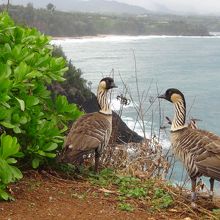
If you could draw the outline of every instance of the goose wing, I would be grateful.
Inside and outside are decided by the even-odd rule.
[[[74,162],[79,157],[84,154],[88,153],[98,148],[98,149],[103,147],[108,143],[111,133],[111,124],[109,120],[103,115],[97,112],[93,113],[87,114],[78,119],[73,125],[69,133],[66,138],[64,145],[64,149],[62,155],[64,161],[67,162]]]
[[[196,160],[196,164],[200,172],[207,176],[220,180],[220,137],[210,132],[201,130],[198,130],[198,131],[201,136],[201,138],[199,146],[202,146],[204,149],[204,151],[200,153],[202,154],[197,155]]]

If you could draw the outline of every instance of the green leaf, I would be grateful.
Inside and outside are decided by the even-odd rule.
[[[49,158],[55,158],[56,156],[56,154],[54,153],[45,153],[45,156]]]
[[[51,151],[55,150],[58,146],[58,144],[56,143],[49,143],[44,146],[46,147],[43,147],[43,150],[46,151]]]
[[[32,160],[32,166],[34,169],[38,168],[40,163],[40,159],[36,158]]]
[[[37,153],[42,156],[46,156],[46,153],[44,151],[40,150],[38,150]]]
[[[24,153],[23,152],[19,152],[15,154],[14,153],[13,157],[21,158],[24,157]]]
[[[10,171],[9,165],[7,163],[4,159],[0,158],[0,178],[2,183],[7,184],[13,181],[13,179],[12,175]]]
[[[39,98],[38,98],[34,96],[28,96],[25,101],[26,102],[26,106],[29,107],[35,106],[35,105],[39,104],[40,101]]]
[[[14,164],[18,161],[17,160],[13,158],[9,158],[6,160],[8,164]]]
[[[22,100],[16,97],[14,98],[19,102],[20,106],[20,108],[23,112],[25,109],[25,102]]]
[[[19,122],[22,124],[26,124],[28,121],[27,117],[23,116],[21,116]]]
[[[1,189],[0,190],[0,198],[4,200],[8,200],[10,197],[7,192]]]
[[[33,71],[27,74],[26,77],[28,78],[32,78],[41,77],[44,75],[42,73],[36,70],[33,70]]]
[[[14,72],[15,82],[20,83],[24,80],[25,76],[30,70],[30,69],[25,62],[21,62],[14,70]]]
[[[13,129],[13,131],[16,133],[14,134],[18,134],[22,133],[21,129],[17,126],[16,125]]]
[[[11,124],[11,123],[3,121],[1,122],[0,123],[0,124],[7,128],[15,128],[16,126]]]
[[[19,149],[19,144],[17,142],[17,138],[13,137],[12,137],[9,135],[3,135],[5,134],[1,135],[1,156],[3,159],[7,159],[9,156],[13,156],[14,154],[18,153]]]
[[[23,178],[23,174],[22,173],[18,168],[14,166],[10,166],[10,170],[13,176],[14,180],[17,179],[19,179]]]

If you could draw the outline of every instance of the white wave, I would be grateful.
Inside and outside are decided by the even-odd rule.
[[[131,102],[127,105],[123,105],[122,107],[122,105],[120,101],[121,100],[116,99],[112,99],[111,102],[111,108],[115,111],[119,111],[119,110],[128,108],[133,107],[133,104]]]
[[[143,137],[144,135],[143,130],[140,125],[139,123],[135,123],[134,119],[130,117],[126,117],[122,116],[122,119],[131,130],[133,130],[139,135]],[[171,144],[167,137],[165,135],[161,134],[159,142],[161,144],[162,148],[168,150],[166,149],[170,149]],[[147,130],[145,133],[146,138],[150,139],[151,137],[151,123],[149,122],[145,122],[145,124],[149,124],[146,126],[146,130]]]
[[[118,35],[107,35],[105,36],[86,37],[70,38],[56,38],[51,41],[52,44],[56,44],[59,45],[65,43],[77,43],[96,42],[125,42],[143,40],[148,39],[152,39],[171,38],[220,38],[220,36],[219,35],[209,36],[178,36],[160,35],[150,35],[144,36],[146,35],[136,36]]]
[[[167,138],[163,137],[159,139],[161,140],[159,141],[163,149],[170,149],[171,144],[169,140]]]

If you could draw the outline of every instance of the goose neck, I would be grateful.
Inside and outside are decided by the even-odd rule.
[[[97,93],[97,97],[98,103],[100,107],[100,111],[98,112],[102,112],[101,113],[109,115],[112,114],[112,111],[108,102],[108,93],[106,89],[98,88]]]
[[[174,117],[172,122],[171,131],[175,131],[181,129],[185,127],[185,123],[186,111],[185,103],[183,101],[179,101],[174,104],[174,108],[175,112]]]

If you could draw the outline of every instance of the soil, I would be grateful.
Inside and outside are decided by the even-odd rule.
[[[172,207],[168,209],[154,212],[150,212],[149,207],[142,207],[141,204],[135,203],[136,207],[134,211],[130,212],[118,210],[118,197],[114,193],[110,193],[106,197],[105,189],[92,185],[87,179],[69,180],[54,176],[45,171],[41,171],[41,173],[34,171],[28,171],[22,180],[15,184],[11,185],[9,189],[15,198],[15,201],[5,202],[0,202],[0,220],[7,220],[53,220],[59,219],[71,220],[75,219],[80,220],[90,220],[94,219],[99,220],[126,220],[133,219],[137,220],[144,219],[154,220],[173,219],[183,219],[187,220],[194,219],[200,219],[202,213],[195,211],[194,215],[190,214],[188,209],[184,208],[187,205],[180,206],[182,205]],[[207,208],[207,201],[205,205]]]

